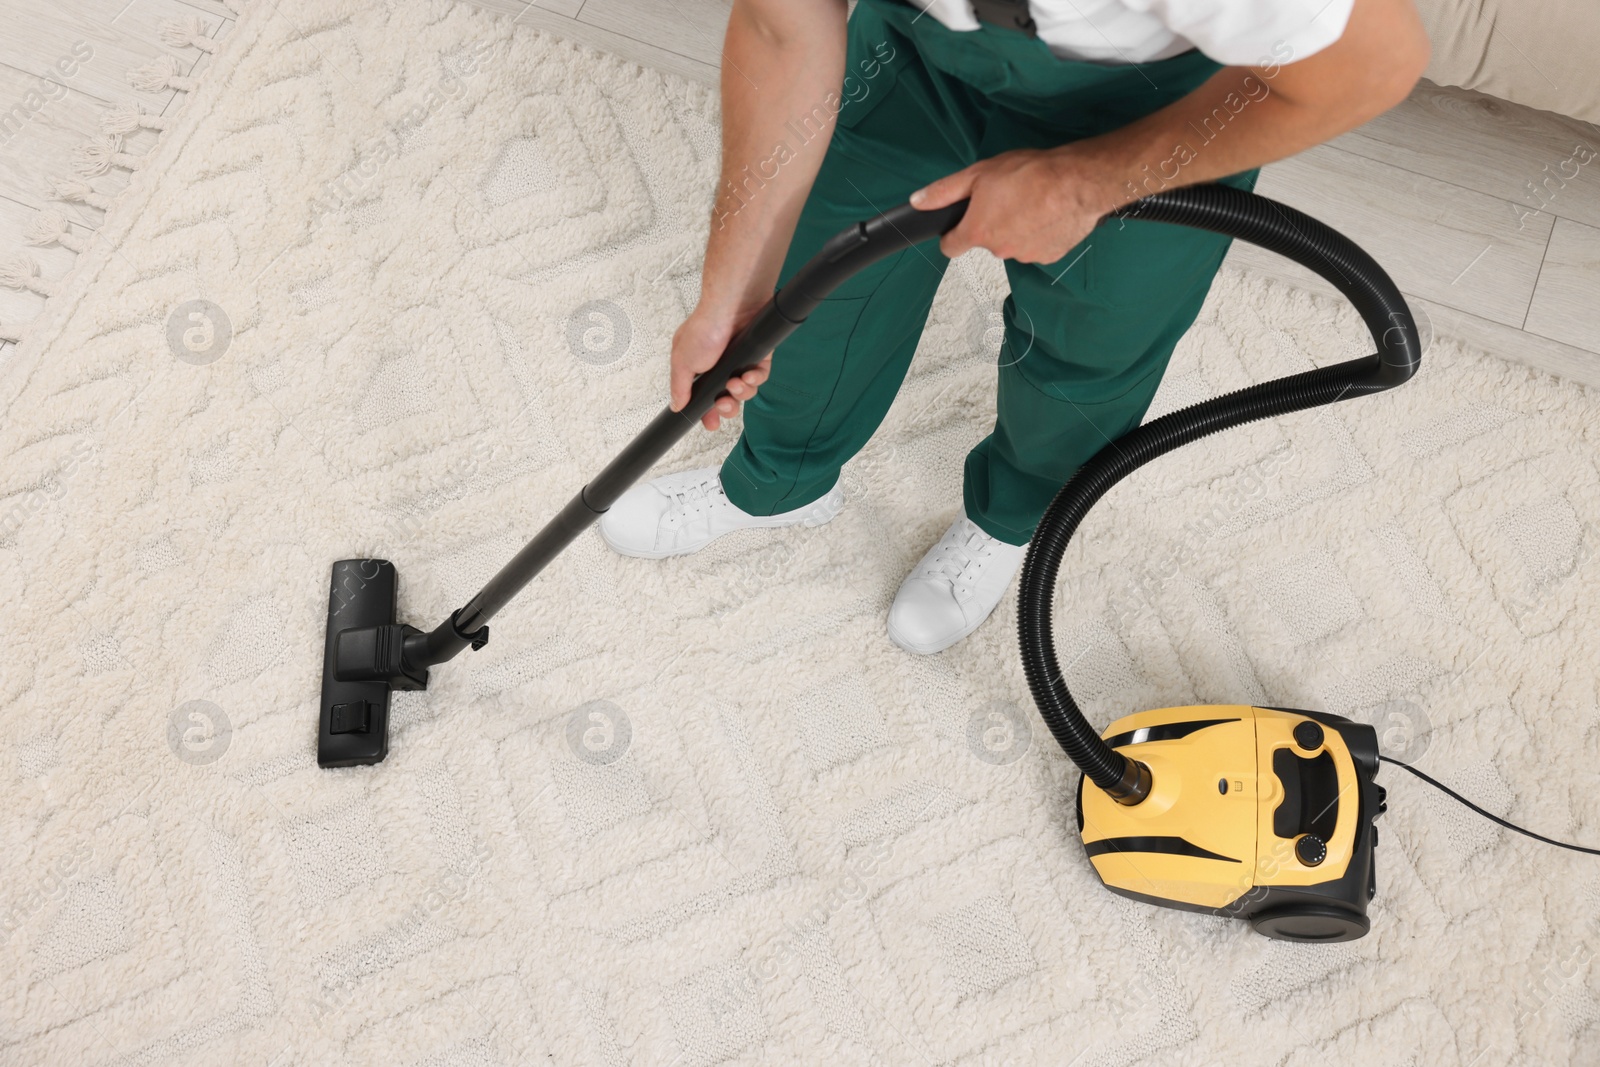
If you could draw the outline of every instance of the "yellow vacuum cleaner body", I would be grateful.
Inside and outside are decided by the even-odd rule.
[[[1368,931],[1367,904],[1375,893],[1373,853],[1377,835],[1373,821],[1385,808],[1384,790],[1376,784],[1378,749],[1374,728],[1333,715],[1290,709],[1219,705],[1158,709],[1127,716],[1111,724],[1103,736],[1108,747],[1150,769],[1151,791],[1140,803],[1125,806],[1098,788],[1078,788],[1078,822],[1084,846],[1100,879],[1111,891],[1149,903],[1246,919],[1259,931],[1275,938],[1299,941],[1344,941],[1361,937]]]

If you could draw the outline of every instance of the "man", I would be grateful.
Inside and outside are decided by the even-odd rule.
[[[722,65],[723,161],[698,305],[675,334],[671,359],[671,405],[682,408],[695,374],[712,366],[733,334],[830,235],[905,200],[927,210],[970,196],[964,220],[938,243],[909,248],[850,279],[759,367],[734,380],[703,423],[711,430],[745,406],[744,432],[722,466],[660,477],[625,494],[599,523],[603,537],[617,551],[650,559],[691,552],[733,529],[828,523],[843,505],[838,472],[877,429],[903,379],[948,259],[979,246],[1005,259],[1009,282],[994,431],[966,457],[963,513],[901,585],[887,619],[890,638],[911,652],[936,653],[976,629],[1002,599],[1049,500],[1087,458],[1141,421],[1179,337],[1191,326],[1230,242],[1218,235],[1149,221],[1096,223],[1113,208],[1160,190],[1210,180],[1252,189],[1260,167],[1352,129],[1404,99],[1427,64],[1430,46],[1410,0],[861,0],[847,21],[845,0],[733,0]],[[838,113],[830,137],[812,136]]]

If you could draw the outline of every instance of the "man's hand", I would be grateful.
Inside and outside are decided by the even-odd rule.
[[[1106,178],[1096,173],[1093,160],[1069,146],[1046,150],[1027,149],[1004,152],[936,181],[910,195],[910,204],[921,210],[933,210],[970,196],[971,202],[961,222],[940,240],[941,252],[952,259],[974,247],[984,247],[998,257],[1026,263],[1054,263],[1086,237],[1104,214],[1127,200],[1108,194]]]
[[[1264,57],[1261,66],[1225,66],[1190,94],[1118,130],[1049,149],[1008,151],[945,177],[912,194],[912,206],[930,211],[969,196],[972,201],[961,223],[941,240],[941,251],[952,258],[976,246],[1024,263],[1054,263],[1085,238],[1106,213],[1142,197],[1177,187],[1226,177],[1287,157],[1361,125],[1404,99],[1427,66],[1431,47],[1412,0],[1357,0],[1340,39],[1304,59]]]
[[[725,350],[731,337],[754,316],[759,306],[732,313],[719,310],[702,303],[678,328],[672,342],[670,390],[672,410],[681,410],[688,401],[694,377],[714,366]],[[771,359],[769,352],[757,367],[729,380],[726,388],[730,396],[721,397],[701,420],[706,429],[714,431],[720,427],[721,419],[737,415],[743,401],[750,399],[768,376]]]

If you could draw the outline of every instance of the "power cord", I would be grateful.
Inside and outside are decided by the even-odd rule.
[[[1482,816],[1504,827],[1545,843],[1578,852],[1594,855],[1600,855],[1599,849],[1554,840],[1514,824],[1486,810],[1414,766],[1380,754],[1380,760],[1402,768],[1456,800]]]

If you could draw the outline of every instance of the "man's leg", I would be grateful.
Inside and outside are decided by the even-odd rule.
[[[1103,224],[1055,265],[1006,264],[1012,291],[1004,306],[1005,338],[1001,353],[995,430],[969,453],[965,466],[964,513],[902,584],[888,617],[889,636],[904,648],[921,654],[939,651],[977,628],[1002,599],[1046,506],[1086,459],[1139,423],[1156,390],[1175,345],[1194,320],[1230,242],[1213,234],[1151,222]],[[1253,173],[1229,181],[1246,189],[1254,185]]]
[[[745,407],[744,433],[720,469],[723,490],[731,502],[748,513],[765,516],[798,509],[826,494],[836,484],[841,466],[865,445],[887,412],[903,380],[947,262],[931,240],[886,259],[843,283],[774,354],[769,378]],[[830,238],[844,228],[904,202],[911,191],[974,161],[982,111],[965,88],[922,66],[910,42],[887,27],[866,4],[852,18],[848,69],[866,88],[866,95],[844,106],[819,173],[803,209],[780,276],[780,286]],[[863,76],[860,60],[881,57],[891,48],[894,59],[881,62],[873,78]]]
[[[865,445],[884,418],[906,374],[947,261],[933,241],[898,254],[850,280],[809,315],[804,325],[775,350],[769,378],[745,407],[744,432],[720,469],[724,491],[735,505],[752,514],[769,515],[797,509],[824,495],[837,483],[841,466]],[[901,183],[893,196],[872,196],[875,208],[862,197],[836,198],[837,188],[821,186],[823,179],[847,181],[859,185],[867,178],[853,163],[831,155],[806,205],[793,248],[804,258],[842,228],[903,200],[911,187]]]
[[[1014,545],[1026,544],[1055,493],[1096,451],[1139,424],[1155,393],[1172,352],[1197,315],[1231,241],[1221,235],[1157,222],[1105,222],[1061,261],[1047,265],[1006,263],[1012,294],[1005,307],[1005,347],[1002,352],[995,431],[970,452],[965,465],[965,503],[967,516],[990,536]],[[1254,188],[1255,171],[1226,181],[1242,189]]]
[[[1012,293],[1005,303],[1005,345],[1001,349],[995,430],[966,456],[965,512],[902,584],[890,609],[890,638],[914,653],[934,653],[974,631],[1002,599],[1022,561],[1022,552],[1052,499],[1091,455],[1138,425],[1162,381],[1168,359],[1197,314],[1230,242],[1226,237],[1158,222],[1104,222],[1060,261],[1048,264],[1005,263]],[[1228,180],[1246,190],[1254,186],[1254,173]]]
[[[624,494],[599,522],[602,536],[618,552],[652,558],[695,551],[724,533],[741,528],[827,523],[838,510],[843,496],[835,489],[841,466],[865,444],[880,423],[903,380],[947,262],[930,240],[866,269],[841,285],[774,354],[769,378],[745,405],[744,433],[720,469],[692,470],[659,477]],[[926,67],[905,34],[889,26],[878,7],[862,3],[850,18],[843,106],[831,133],[825,158],[802,211],[779,278],[780,287],[836,232],[902,203],[913,190],[974,161],[985,112],[968,87]],[[813,137],[829,131],[790,124],[791,135]]]

